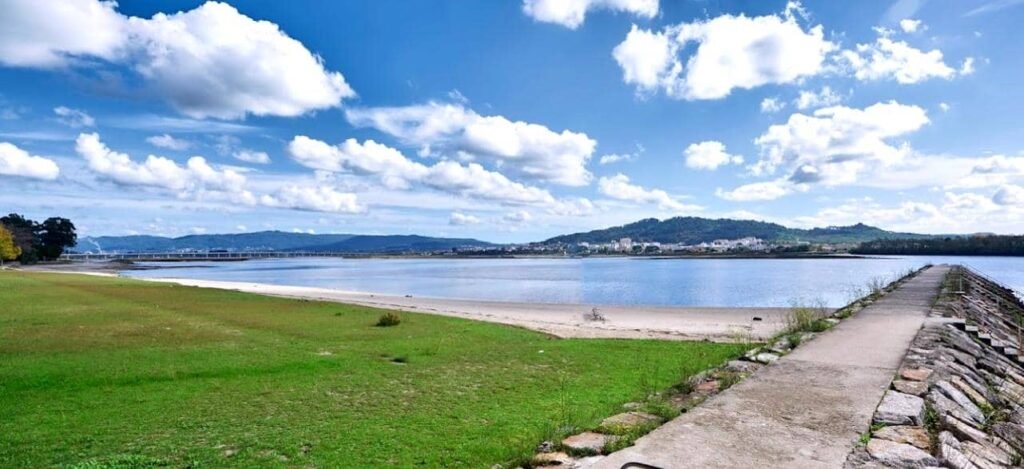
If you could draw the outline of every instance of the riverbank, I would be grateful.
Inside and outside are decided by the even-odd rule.
[[[650,307],[644,306],[550,304],[542,303],[482,301],[374,294],[321,288],[288,286],[254,283],[173,278],[147,280],[205,288],[214,288],[283,297],[327,301],[463,318],[516,326],[564,338],[623,338],[640,339],[707,340],[719,342],[756,341],[772,337],[784,328],[789,308]],[[602,319],[583,317],[592,311],[595,307]]]
[[[90,275],[4,271],[0,276],[0,344],[0,467],[486,467],[530,457],[537,443],[570,428],[590,428],[631,402],[743,353],[744,345],[648,340],[559,340],[523,329],[435,315],[402,313],[397,327],[374,327],[384,310],[362,306],[272,297],[231,291]]]

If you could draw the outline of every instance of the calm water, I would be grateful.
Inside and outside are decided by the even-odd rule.
[[[822,301],[831,306],[841,306],[849,301],[857,287],[862,287],[873,278],[891,279],[898,274],[927,263],[965,263],[1018,291],[1024,291],[1024,258],[984,257],[889,257],[869,259],[666,259],[608,258],[572,259],[360,259],[314,258],[260,260],[236,262],[152,263],[166,268],[155,270],[129,271],[125,275],[136,277],[175,277],[321,287],[368,292],[428,297],[560,303],[631,304],[690,306],[789,306],[795,301]]]

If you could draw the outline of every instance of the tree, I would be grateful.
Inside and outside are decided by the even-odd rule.
[[[74,225],[69,219],[58,217],[52,217],[47,219],[39,225],[38,238],[39,243],[38,248],[39,255],[44,259],[53,260],[59,258],[66,248],[72,247],[77,244],[77,236]]]
[[[19,259],[23,264],[32,263],[37,257],[35,250],[37,243],[38,224],[35,222],[19,214],[12,213],[8,215],[0,218],[0,222],[13,236],[15,245],[18,246],[21,252]]]
[[[2,225],[0,225],[0,265],[2,265],[4,261],[9,261],[18,258],[21,254],[21,248],[16,244],[12,233]]]

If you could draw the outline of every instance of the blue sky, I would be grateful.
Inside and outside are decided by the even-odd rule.
[[[359,2],[136,2],[0,0],[0,185],[0,208],[34,217],[67,216],[88,235],[216,233],[271,229],[322,232],[409,233],[520,242],[653,217],[684,215],[760,219],[796,226],[866,223],[889,229],[937,233],[1024,232],[1024,129],[1018,116],[1024,99],[1020,22],[1024,17],[1024,0],[916,0],[847,2],[594,0]]]

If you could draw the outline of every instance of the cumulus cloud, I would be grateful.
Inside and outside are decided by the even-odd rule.
[[[657,189],[648,189],[632,183],[627,175],[619,173],[614,176],[600,178],[598,182],[598,189],[601,194],[614,199],[638,203],[645,203],[656,204],[660,209],[678,212],[695,212],[703,209],[699,206],[681,203],[663,190]]]
[[[919,30],[924,31],[927,27],[923,25],[922,21],[918,19],[913,19],[907,18],[899,21],[899,25],[902,30],[906,33],[915,33],[919,31]]]
[[[763,99],[760,104],[760,111],[763,113],[773,113],[778,112],[785,108],[786,103],[777,97],[769,97]]]
[[[739,155],[733,155],[726,152],[726,148],[723,143],[716,141],[705,141],[689,145],[684,151],[685,162],[687,167],[694,169],[707,170],[714,170],[724,165],[733,164],[741,164],[743,161],[743,157]]]
[[[91,171],[121,185],[158,187],[188,193],[200,191],[212,191],[244,194],[245,176],[230,169],[219,171],[210,166],[204,158],[199,156],[191,157],[183,166],[165,157],[150,155],[141,163],[133,161],[129,155],[111,150],[100,139],[97,133],[79,134],[76,143],[76,152],[85,159]]]
[[[248,206],[256,206],[335,213],[362,213],[367,209],[358,202],[356,194],[339,191],[320,179],[314,184],[285,182],[261,195],[256,195],[248,189],[248,182],[245,175],[231,169],[220,169],[212,167],[202,156],[192,156],[184,165],[167,158],[150,154],[143,162],[134,161],[129,155],[112,150],[105,145],[96,133],[82,133],[76,141],[76,152],[85,159],[90,170],[103,178],[124,186],[144,186],[168,190],[179,198],[213,200]]]
[[[944,62],[943,53],[937,49],[925,52],[910,45],[906,42],[891,39],[889,30],[879,29],[879,35],[874,43],[857,44],[853,50],[844,50],[839,53],[839,61],[846,64],[857,79],[866,81],[893,80],[901,84],[913,84],[933,78],[951,79],[958,75],[957,71]],[[967,58],[964,63],[965,70],[961,70],[958,74],[965,75],[973,71],[973,58]]]
[[[168,134],[163,134],[159,135],[154,135],[146,138],[146,142],[156,147],[178,151],[184,151],[191,147],[191,143],[186,140],[176,138]]]
[[[827,55],[836,49],[836,45],[825,39],[821,24],[804,30],[795,17],[801,10],[798,3],[790,2],[784,13],[755,17],[724,15],[707,20],[670,26],[661,31],[646,30],[634,25],[623,42],[614,49],[613,56],[623,72],[624,81],[635,86],[640,94],[649,94],[660,90],[670,97],[690,100],[723,98],[737,88],[748,89],[768,84],[786,84],[823,72]],[[680,55],[692,51],[687,59]]]
[[[326,70],[321,59],[285,33],[275,23],[250,19],[226,3],[208,2],[192,10],[170,14],[158,13],[149,19],[125,16],[116,11],[116,3],[96,0],[12,0],[5,10],[5,32],[0,33],[0,63],[11,66],[42,68],[73,67],[84,61],[96,61],[125,66],[139,75],[151,89],[181,113],[194,118],[238,119],[250,115],[295,116],[336,106],[355,93],[340,73]]]
[[[408,144],[420,145],[425,155],[440,149],[444,149],[470,156],[478,155],[499,161],[506,169],[522,176],[567,186],[583,186],[589,184],[593,175],[585,168],[594,151],[597,142],[584,133],[569,131],[556,132],[543,125],[510,120],[502,116],[482,116],[458,104],[430,103],[415,106],[348,109],[345,114],[349,122],[358,127],[371,127],[398,138]]]
[[[800,110],[804,110],[830,106],[838,104],[842,102],[842,96],[833,91],[829,86],[823,86],[819,91],[809,90],[802,90],[794,101],[794,105]]]
[[[716,190],[716,195],[721,198],[732,201],[741,201],[739,202],[773,200],[787,195],[795,190],[795,185],[785,180],[776,180],[746,184],[729,191],[721,189]]]
[[[62,106],[60,106],[53,109],[53,112],[57,115],[60,122],[72,128],[91,127],[95,126],[95,122],[94,118],[82,110],[74,109]]]
[[[280,208],[333,213],[361,213],[366,211],[365,207],[359,204],[356,194],[340,192],[333,188],[325,185],[313,186],[301,186],[288,184],[272,194],[263,195],[260,199],[261,204],[268,207]]]
[[[477,198],[507,203],[532,204],[551,204],[556,200],[548,191],[513,181],[500,173],[488,170],[476,163],[463,164],[452,161],[441,161],[430,166],[409,159],[396,149],[370,140],[361,143],[354,139],[349,139],[338,145],[332,145],[304,136],[296,136],[288,145],[288,152],[296,162],[313,169],[336,172],[350,172],[358,174],[377,176],[387,188],[404,188],[416,184],[446,192],[471,198]]]
[[[8,66],[42,68],[59,68],[74,64],[76,60],[95,59],[113,60],[118,56],[124,42],[124,33],[126,18],[115,11],[116,2],[89,0],[59,0],[53,1],[31,0],[9,0],[4,2],[4,27],[0,32],[0,63]]]
[[[459,226],[476,225],[481,223],[481,220],[477,217],[472,215],[464,214],[460,212],[451,212],[449,219],[449,225],[455,226]]]
[[[269,156],[266,152],[243,149],[232,153],[232,157],[238,160],[249,163],[258,164],[269,164],[271,161]]]
[[[645,18],[653,18],[658,14],[659,6],[659,0],[523,0],[523,10],[525,14],[537,21],[558,24],[574,30],[584,23],[586,14],[591,10],[604,9],[628,13]]]
[[[507,223],[514,224],[521,224],[525,223],[529,221],[533,218],[531,214],[524,210],[519,210],[510,212],[503,215],[502,220]]]
[[[645,150],[643,146],[637,143],[636,147],[636,151],[629,153],[615,153],[602,155],[598,160],[600,165],[612,164],[622,162],[629,162],[636,161]]]
[[[52,160],[39,156],[32,155],[11,143],[5,142],[0,142],[0,175],[21,177],[44,180],[55,180],[59,175],[59,166]]]

